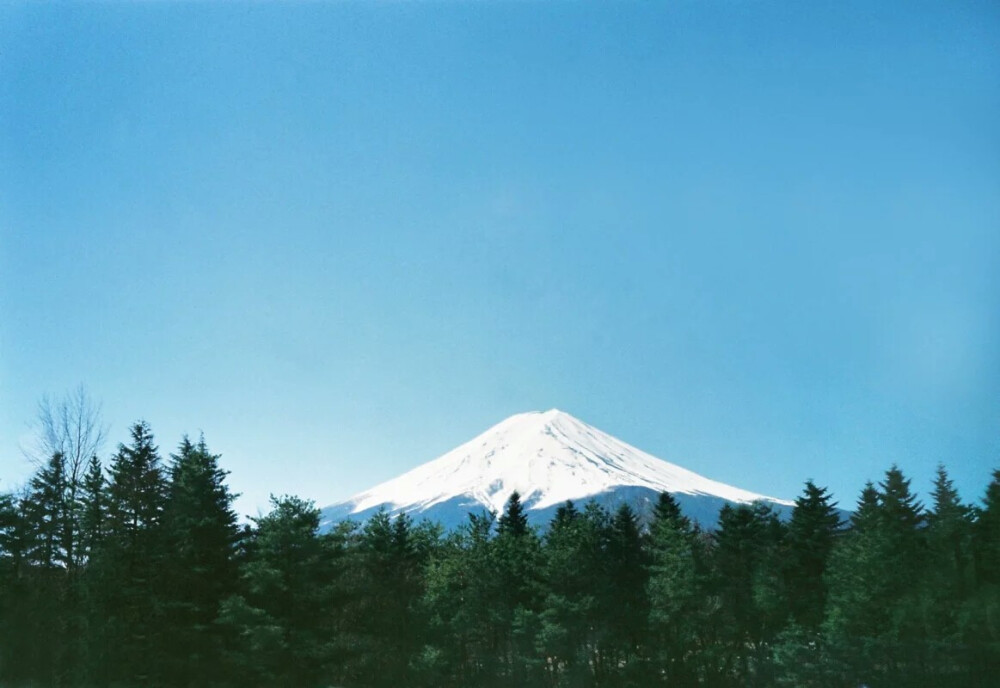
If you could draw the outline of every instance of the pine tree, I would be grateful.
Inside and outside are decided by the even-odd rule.
[[[635,683],[643,680],[642,647],[646,636],[649,606],[646,587],[648,572],[647,561],[637,515],[628,504],[622,504],[615,512],[609,528],[606,560],[608,581],[612,587],[603,595],[603,608],[607,619],[609,634],[602,651],[609,661],[608,667],[615,665],[611,675],[618,675],[617,679]]]
[[[539,617],[543,591],[541,583],[542,564],[540,540],[534,531],[528,527],[527,516],[516,490],[511,495],[499,520],[492,553],[498,593],[492,601],[499,623],[498,627],[500,643],[504,649],[503,654],[507,659],[502,670],[507,682],[518,685],[525,685],[536,679],[541,670],[541,662],[536,662],[533,651],[540,626]]]
[[[353,684],[360,686],[394,686],[407,682],[411,675],[411,665],[415,663],[420,649],[419,642],[424,623],[415,605],[422,592],[422,582],[419,575],[422,563],[411,519],[405,513],[392,518],[383,508],[365,523],[357,540],[356,556],[350,565],[356,570],[352,578],[354,585],[349,591],[350,605],[346,630],[355,653],[348,660],[347,675]]]
[[[106,483],[102,463],[96,455],[91,457],[81,483],[76,506],[80,530],[80,544],[78,549],[79,565],[84,564],[99,547],[103,538],[106,527],[107,511]]]
[[[73,521],[68,496],[65,457],[57,452],[52,455],[47,463],[39,468],[29,482],[29,491],[24,503],[29,536],[26,562],[30,568],[26,582],[25,600],[32,613],[19,629],[30,640],[30,653],[22,659],[31,666],[31,673],[41,681],[53,685],[60,685],[68,666],[68,654],[64,652],[69,640],[67,623],[75,612],[70,603],[68,573],[71,566]]]
[[[592,670],[600,665],[599,647],[606,634],[606,623],[598,598],[599,592],[611,589],[605,558],[611,518],[604,509],[592,500],[581,513],[571,501],[559,507],[545,538],[545,596],[540,617],[540,626],[536,644],[540,656],[550,659],[547,665],[549,683],[557,685],[586,685],[592,678]]]
[[[825,488],[819,488],[811,480],[806,482],[803,493],[796,501],[788,527],[786,568],[785,572],[791,612],[796,622],[805,629],[814,630],[818,628],[824,617],[827,589],[823,579],[832,547],[841,527],[841,521],[831,497]]]
[[[932,494],[933,506],[927,517],[927,536],[931,559],[931,567],[935,574],[935,587],[956,599],[961,599],[973,585],[972,534],[972,514],[970,509],[962,503],[957,492],[943,465],[938,465]]]
[[[37,678],[33,662],[34,644],[40,640],[27,632],[33,623],[34,611],[31,598],[30,571],[27,560],[27,551],[32,540],[27,517],[26,500],[16,493],[0,494],[0,682],[12,685],[26,684]]]
[[[962,627],[966,615],[962,611],[972,590],[974,576],[973,567],[970,510],[961,503],[958,494],[943,465],[938,465],[932,494],[933,504],[926,517],[927,560],[910,602],[917,623],[922,625],[918,632],[922,639],[933,640],[933,646],[926,648],[924,660],[931,665],[925,673],[939,670],[943,664],[931,654],[930,649],[956,656],[963,644]]]
[[[987,488],[983,501],[983,506],[978,512],[974,529],[974,543],[977,581],[982,585],[1000,585],[1000,468],[993,471],[991,481]]]
[[[235,558],[238,535],[237,517],[232,507],[234,496],[225,484],[227,473],[219,467],[219,457],[208,450],[203,437],[195,445],[185,436],[176,454],[172,455],[169,489],[164,509],[165,538],[170,552],[162,571],[164,608],[166,615],[164,633],[169,665],[166,670],[169,683],[185,685],[218,677],[223,641],[219,626],[215,623],[222,600],[235,593],[238,575]]]
[[[657,502],[653,510],[653,515],[654,523],[661,522],[670,522],[676,527],[683,531],[690,531],[692,525],[689,519],[684,516],[676,499],[668,492],[660,492]]]
[[[65,460],[62,454],[54,453],[46,465],[41,467],[31,479],[27,503],[32,532],[32,541],[27,554],[34,564],[49,571],[57,566],[64,566],[69,563],[65,540],[66,523],[68,512],[66,489]]]
[[[721,599],[725,630],[722,640],[729,656],[722,660],[744,681],[769,682],[772,668],[770,655],[773,643],[788,613],[782,583],[780,555],[784,529],[773,510],[766,504],[758,502],[751,505],[725,506],[720,510],[719,527],[714,536],[716,547],[713,554],[717,593]]]
[[[95,602],[91,619],[94,629],[94,648],[90,654],[94,681],[119,681],[138,685],[158,685],[164,670],[162,633],[165,627],[164,619],[162,575],[168,552],[163,522],[167,484],[151,430],[144,421],[131,427],[131,445],[120,445],[111,462],[108,489],[107,531],[88,574],[90,593]]]
[[[975,650],[974,656],[976,660],[972,669],[973,677],[980,682],[969,681],[970,685],[989,685],[996,680],[996,668],[1000,663],[1000,624],[996,623],[1000,616],[1000,470],[993,470],[991,481],[987,487],[981,507],[976,510],[976,517],[973,527],[973,544],[975,579],[975,589],[962,609],[962,639]]]
[[[232,671],[242,684],[262,687],[280,685],[314,688],[324,684],[334,672],[331,662],[333,654],[335,618],[330,604],[333,552],[330,539],[319,535],[319,510],[311,503],[295,497],[272,498],[272,510],[265,516],[255,520],[256,530],[241,574],[243,593],[230,597],[223,602],[220,622],[239,639],[239,647],[231,662]]]
[[[894,464],[886,473],[875,496],[868,485],[863,493],[855,518],[853,531],[835,551],[828,573],[829,603],[825,623],[833,653],[847,666],[856,671],[874,672],[877,666],[885,681],[901,683],[920,673],[920,649],[925,626],[919,584],[925,574],[926,552],[923,525],[925,518],[922,507],[910,491],[910,482]]]
[[[919,533],[925,522],[923,506],[910,491],[910,480],[905,478],[897,466],[893,465],[886,473],[885,479],[880,483],[879,506],[879,519],[883,534],[888,540],[889,551],[893,557],[893,563],[905,570],[913,571],[919,562],[921,544]]]
[[[528,532],[528,525],[527,516],[524,508],[521,502],[519,493],[515,490],[510,496],[506,504],[504,512],[498,522],[498,534],[503,535],[509,535],[513,537],[520,537],[524,535]]]
[[[867,481],[858,500],[857,505],[851,516],[851,528],[857,531],[861,531],[874,528],[877,524],[880,503],[878,490],[871,481]]]
[[[431,686],[483,686],[500,685],[500,645],[505,626],[497,601],[503,593],[496,575],[494,537],[495,513],[488,512],[483,514],[470,513],[467,523],[444,540],[428,562],[426,574],[426,589],[421,603],[428,616],[428,637],[419,663],[421,676]]]
[[[655,508],[649,536],[649,573],[647,587],[649,606],[650,653],[658,676],[667,684],[689,685],[697,681],[693,658],[697,644],[698,624],[704,621],[701,588],[697,567],[695,532],[688,519],[682,516],[679,508],[672,496],[663,492]]]

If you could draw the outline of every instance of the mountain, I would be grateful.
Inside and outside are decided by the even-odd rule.
[[[512,491],[519,491],[532,523],[544,525],[567,499],[582,504],[592,498],[612,509],[622,502],[628,502],[641,512],[646,511],[663,490],[675,495],[686,515],[707,527],[714,527],[720,507],[727,503],[748,503],[763,499],[782,513],[789,512],[793,503],[749,492],[705,477],[641,451],[557,409],[514,415],[442,456],[322,511],[322,522],[325,529],[344,519],[364,520],[383,507],[392,514],[405,512],[417,519],[428,518],[451,528],[465,522],[470,511],[494,510],[500,514]]]

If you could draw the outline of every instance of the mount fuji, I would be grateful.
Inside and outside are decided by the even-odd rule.
[[[793,502],[757,494],[721,483],[655,457],[613,437],[555,408],[545,412],[530,412],[512,416],[451,451],[400,476],[322,510],[320,519],[325,530],[345,519],[363,521],[384,507],[391,515],[406,513],[418,520],[426,518],[452,528],[467,521],[467,513],[493,510],[500,514],[511,493],[518,490],[531,523],[545,526],[560,505],[569,499],[581,504],[592,499],[611,509],[626,501],[643,514],[654,503],[661,491],[672,493],[687,516],[709,529],[715,525],[719,509],[726,504],[745,504],[760,500],[770,504],[780,515],[789,513]]]

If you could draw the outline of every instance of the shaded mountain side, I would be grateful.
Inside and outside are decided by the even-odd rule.
[[[384,506],[390,515],[408,512],[416,522],[424,520],[440,523],[447,531],[467,523],[469,513],[486,513],[487,509],[472,496],[461,495],[437,504],[425,510],[390,509],[385,504],[352,513],[350,505],[340,505],[323,509],[321,513],[322,529],[327,530],[340,521],[349,520],[364,522]],[[612,512],[624,503],[629,504],[646,522],[660,493],[650,488],[635,486],[622,486],[573,502],[581,510],[591,499]],[[720,497],[674,493],[674,497],[687,517],[707,530],[713,530],[717,523],[719,512],[724,505],[733,503]],[[530,524],[545,530],[562,503],[535,509],[531,509],[531,498],[522,500],[528,508],[527,515]],[[793,507],[785,504],[766,502],[785,520],[790,517]],[[847,519],[847,512],[843,512],[843,518]]]

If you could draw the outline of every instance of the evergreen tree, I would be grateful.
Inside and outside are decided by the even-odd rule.
[[[470,514],[468,522],[444,541],[429,561],[426,574],[426,589],[422,604],[427,611],[429,626],[428,637],[419,663],[421,675],[428,686],[484,686],[503,685],[500,676],[501,643],[506,626],[502,611],[498,603],[503,593],[496,574],[496,557],[492,533],[496,515],[490,512],[483,514]]]
[[[1000,468],[993,471],[992,478],[984,496],[982,508],[978,510],[974,528],[974,546],[977,581],[982,585],[1000,586]]]
[[[231,660],[232,671],[242,684],[260,687],[282,685],[310,688],[326,685],[334,671],[331,662],[334,650],[334,615],[330,605],[333,551],[330,538],[319,536],[319,511],[313,504],[294,497],[272,498],[272,511],[255,522],[257,527],[241,574],[243,593],[228,598],[222,605],[221,622],[238,637],[238,646]]]
[[[505,536],[520,537],[526,535],[528,531],[528,524],[526,512],[521,502],[519,493],[515,490],[510,496],[506,504],[504,512],[498,522],[498,535]]]
[[[407,682],[419,654],[424,622],[417,610],[417,602],[422,593],[422,581],[419,574],[423,561],[410,516],[401,514],[392,519],[383,508],[364,524],[357,542],[357,556],[353,564],[357,571],[350,594],[352,608],[347,632],[352,640],[353,656],[349,661],[348,675],[357,686],[396,686]]]
[[[646,637],[649,606],[646,587],[648,574],[647,561],[637,515],[628,504],[622,504],[616,511],[610,524],[606,563],[611,587],[603,597],[603,607],[608,623],[608,636],[603,644],[602,653],[608,661],[605,667],[612,670],[613,680],[632,684],[644,681],[643,646]]]
[[[653,510],[653,523],[665,523],[669,522],[682,531],[691,532],[692,525],[689,519],[683,515],[680,506],[675,498],[668,492],[663,491],[659,494],[657,502]]]
[[[163,645],[164,617],[162,575],[168,552],[163,523],[167,483],[150,427],[143,421],[131,427],[131,444],[120,445],[111,462],[108,490],[107,532],[88,574],[88,590],[94,601],[90,625],[93,641],[90,656],[94,680],[98,682],[123,682],[138,685],[155,686],[161,684],[164,667]]]
[[[784,529],[773,510],[765,503],[757,502],[752,505],[725,506],[720,510],[719,525],[714,537],[716,545],[713,555],[717,592],[720,596],[726,631],[721,639],[728,655],[722,658],[723,673],[732,673],[751,684],[766,684],[772,681],[771,651],[773,643],[788,613],[782,583],[780,555]]]
[[[221,602],[236,592],[237,574],[235,552],[238,536],[237,517],[231,506],[234,498],[225,483],[227,472],[219,468],[219,456],[208,451],[203,436],[196,445],[184,436],[170,467],[170,482],[164,510],[165,536],[170,555],[163,564],[163,603],[166,616],[165,631],[165,649],[170,660],[165,674],[172,685],[203,685],[219,677],[223,645],[220,627],[215,623]]]
[[[933,506],[927,516],[926,534],[929,559],[923,583],[924,600],[927,607],[925,624],[930,635],[942,640],[956,641],[959,630],[958,612],[974,584],[971,510],[961,503],[959,496],[943,465],[938,465],[932,494]]]
[[[976,518],[972,529],[975,578],[975,590],[970,595],[962,610],[961,627],[963,639],[971,649],[969,662],[971,675],[969,685],[991,685],[996,679],[996,667],[1000,665],[1000,624],[996,623],[1000,616],[1000,470],[994,470],[984,496],[982,506],[976,510]]]
[[[909,490],[910,482],[894,464],[887,472],[878,492],[872,497],[870,485],[866,486],[853,521],[854,530],[835,551],[828,574],[829,606],[825,624],[833,653],[848,671],[867,672],[866,680],[883,680],[903,684],[925,670],[920,666],[923,647],[924,612],[920,598],[919,583],[925,575],[925,540],[921,529],[924,522],[923,508]]]
[[[34,564],[46,570],[50,570],[57,566],[64,566],[69,563],[65,536],[67,527],[68,507],[66,500],[67,485],[65,471],[65,460],[62,454],[54,453],[46,465],[42,466],[31,479],[27,504],[32,533],[28,556]]]
[[[786,567],[785,572],[791,613],[798,624],[806,629],[816,630],[824,618],[827,590],[823,579],[832,547],[841,527],[841,521],[831,497],[825,488],[819,488],[811,480],[806,482],[803,493],[796,501],[788,527]]]
[[[883,535],[888,541],[889,552],[893,558],[892,564],[901,566],[900,570],[914,571],[919,564],[922,544],[919,531],[925,522],[924,508],[910,491],[910,480],[905,478],[897,466],[893,465],[886,473],[885,479],[880,483],[879,506],[879,520]]]
[[[69,625],[75,612],[70,603],[68,571],[72,564],[72,518],[68,495],[65,457],[56,451],[36,472],[29,482],[28,493],[23,503],[26,531],[26,576],[22,603],[31,611],[20,624],[19,630],[28,640],[28,649],[20,659],[39,680],[52,685],[61,685],[68,669],[69,655],[65,651],[69,639]]]
[[[102,463],[96,455],[91,457],[81,483],[76,506],[80,530],[80,544],[78,549],[79,563],[84,564],[100,546],[106,528],[107,506],[106,483]]]
[[[548,659],[546,666],[549,685],[585,686],[594,680],[593,673],[602,667],[600,651],[607,634],[607,624],[598,598],[601,592],[612,588],[605,560],[611,518],[602,507],[591,501],[581,513],[571,501],[558,508],[545,539],[545,593],[536,645],[539,655]]]
[[[689,685],[698,682],[693,660],[697,644],[698,625],[704,620],[703,596],[698,573],[695,533],[688,519],[682,516],[679,508],[672,496],[665,492],[660,494],[650,529],[649,575],[647,585],[649,608],[650,655],[657,675],[662,682],[668,685]]]
[[[0,494],[0,680],[5,684],[17,685],[29,682],[35,678],[31,658],[34,651],[32,645],[39,640],[24,631],[32,625],[33,610],[30,599],[30,574],[26,554],[29,547],[30,535],[26,515],[25,500],[12,493]]]
[[[540,628],[539,616],[543,592],[541,582],[542,564],[540,540],[534,531],[528,527],[527,517],[519,495],[515,490],[507,501],[504,512],[498,521],[497,536],[493,544],[493,558],[498,593],[492,603],[497,613],[499,638],[505,660],[501,672],[508,684],[525,685],[536,680],[541,671],[541,664],[534,656],[536,637]]]

